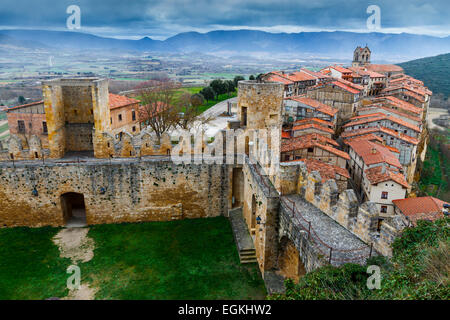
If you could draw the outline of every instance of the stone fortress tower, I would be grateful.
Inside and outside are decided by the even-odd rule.
[[[48,135],[50,154],[50,158],[62,158],[67,152],[95,152],[97,143],[96,134],[110,130],[109,121],[110,117],[108,103],[108,82],[106,79],[88,78],[77,78],[75,79],[58,79],[43,82],[43,89],[44,101],[48,130]]]
[[[283,106],[283,92],[284,88],[282,84],[273,82],[273,83],[253,81],[240,81],[238,85],[238,118],[240,119],[242,128],[253,129],[259,129],[268,128],[274,126],[279,126],[281,129]]]
[[[354,54],[353,62],[352,63],[352,67],[361,67],[369,65],[371,62],[370,63],[371,56],[371,52],[367,45],[363,48],[359,46],[355,49]]]

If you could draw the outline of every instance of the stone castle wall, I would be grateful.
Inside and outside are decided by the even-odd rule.
[[[177,165],[169,161],[140,161],[136,159],[122,159],[114,161],[95,160],[84,163],[44,163],[38,162],[26,165],[6,163],[0,165],[0,227],[27,226],[35,227],[42,226],[61,226],[65,224],[62,207],[61,196],[66,193],[72,192],[84,194],[87,224],[153,221],[161,221],[177,219],[210,217],[226,214],[228,207],[228,169],[226,165],[205,164],[197,165]]]
[[[329,180],[323,183],[319,173],[315,171],[308,173],[306,166],[302,163],[298,164],[282,163],[280,166],[280,182],[282,194],[300,194],[309,202],[318,208],[367,244],[373,244],[373,249],[384,255],[391,256],[392,252],[391,245],[395,238],[400,235],[403,228],[405,227],[398,216],[388,219],[383,218],[379,230],[378,225],[380,220],[379,211],[375,203],[370,202],[366,202],[360,205],[353,190],[349,189],[339,194],[335,180]]]

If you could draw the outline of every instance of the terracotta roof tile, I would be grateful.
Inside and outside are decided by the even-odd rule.
[[[129,98],[125,96],[118,95],[110,93],[109,96],[109,105],[110,109],[113,109],[122,107],[127,106],[132,104],[136,104],[140,102],[140,101],[135,99]]]
[[[37,105],[44,104],[44,103],[43,99],[42,101],[39,101],[26,104],[17,106],[11,107],[5,110],[8,110],[6,111],[11,110],[18,109],[32,106]]]
[[[300,131],[309,129],[313,128],[314,129],[332,134],[334,134],[334,132],[332,129],[319,125],[312,123],[313,124],[308,124],[296,126],[295,125],[292,129],[292,131]]]
[[[397,208],[406,216],[410,219],[415,226],[418,220],[435,220],[443,217],[444,215],[442,211],[443,205],[448,203],[439,199],[429,196],[423,197],[401,199],[392,201]]]
[[[319,135],[304,135],[306,136],[301,136],[282,141],[281,152],[289,152],[295,150],[304,149],[306,148],[317,147],[325,150],[347,160],[350,159],[349,155],[345,152],[337,149],[333,147],[326,144],[328,140],[321,139]]]
[[[347,139],[356,136],[366,135],[367,134],[381,132],[379,133],[384,133],[402,140],[409,143],[416,145],[419,143],[419,140],[416,138],[408,136],[402,133],[396,132],[394,130],[383,127],[379,126],[381,127],[376,127],[357,129],[359,130],[346,131],[341,134],[342,139]]]
[[[333,116],[338,112],[338,109],[322,103],[317,100],[303,96],[292,96],[294,97],[289,97],[284,100],[291,100],[299,102],[309,106],[317,110],[318,111],[328,115]]]
[[[382,163],[386,163],[390,165],[398,168],[402,168],[402,167],[397,157],[387,148],[377,143],[365,140],[355,140],[347,143],[351,148],[357,154],[362,158],[364,163],[368,166],[375,164]]]
[[[400,66],[389,64],[369,64],[371,65],[367,65],[367,69],[372,71],[381,73],[396,72],[403,72],[404,70]]]
[[[389,168],[383,166],[378,166],[367,169],[364,171],[366,177],[373,186],[381,182],[389,181],[393,181],[401,185],[406,188],[410,187],[409,186],[403,174],[393,170]]]
[[[317,118],[308,118],[304,119],[298,120],[294,122],[294,126],[299,126],[305,124],[313,124],[315,123],[324,126],[328,128],[332,128],[333,127],[333,123],[329,121],[324,120]]]
[[[396,123],[420,133],[421,129],[418,127],[398,118],[394,116],[389,116],[383,113],[379,113],[379,115],[371,117],[366,117],[363,119],[355,119],[358,121],[351,121],[356,117],[350,118],[350,122],[344,125],[343,128],[345,128],[357,125],[364,124],[372,122],[384,120],[388,120]]]
[[[418,115],[421,116],[423,112],[423,109],[405,101],[400,99],[393,96],[383,96],[385,97],[381,97],[374,99],[384,101],[406,111],[409,111]]]
[[[326,163],[315,159],[299,159],[297,160],[287,161],[290,162],[304,162],[307,168],[308,172],[317,171],[320,173],[323,182],[332,179],[336,179],[336,175],[339,175],[348,179],[350,178],[349,172],[344,168]]]

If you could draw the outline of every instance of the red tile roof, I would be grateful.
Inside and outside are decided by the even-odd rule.
[[[352,138],[348,138],[344,140],[344,143],[347,144],[352,141],[361,140],[363,140],[375,142],[377,141],[382,143],[383,141],[384,140],[380,137],[372,133],[367,133],[369,134],[365,134],[357,136]]]
[[[306,96],[294,96],[284,99],[287,100],[291,100],[299,102],[309,106],[315,109],[320,112],[324,113],[328,115],[333,116],[338,112],[338,109],[322,103],[314,99],[305,97]]]
[[[304,135],[294,138],[300,138],[305,141],[316,141],[320,143],[327,144],[334,146],[339,147],[339,143],[332,139],[317,133],[310,133],[305,135]]]
[[[329,76],[320,72],[311,71],[311,70],[304,68],[299,71],[301,72],[307,73],[319,79],[324,79],[329,78]]]
[[[329,164],[315,159],[299,159],[297,160],[287,161],[290,162],[304,162],[307,168],[308,172],[317,171],[321,174],[322,182],[332,179],[336,179],[336,175],[339,175],[348,179],[351,178],[347,170],[338,166]]]
[[[287,74],[287,78],[292,81],[296,82],[303,81],[307,81],[316,80],[316,77],[304,72],[292,72],[294,73]]]
[[[400,66],[388,64],[369,64],[371,65],[367,65],[367,69],[372,71],[380,73],[397,72],[403,72],[404,70]]]
[[[271,82],[279,82],[284,84],[285,85],[289,85],[293,84],[293,81],[286,79],[286,78],[274,73],[270,73],[268,77],[264,80]]]
[[[44,103],[43,99],[42,101],[39,101],[26,104],[12,107],[7,109],[7,111],[10,110],[23,108],[32,106],[37,105],[44,104]]]
[[[364,87],[349,81],[342,79],[338,79],[335,81],[337,81],[356,90],[359,91],[363,91],[364,89]]]
[[[419,116],[421,116],[423,112],[423,109],[405,101],[400,99],[393,96],[385,96],[383,97],[375,98],[376,101],[384,101],[397,107],[400,109],[414,113],[418,115]]]
[[[397,157],[387,148],[377,143],[372,142],[365,140],[356,140],[348,142],[348,144],[352,150],[362,158],[364,163],[368,166],[375,164],[382,163],[386,163],[390,165],[398,168],[402,168],[402,167]]]
[[[332,134],[334,134],[334,132],[332,129],[319,125],[312,123],[313,124],[308,124],[296,126],[295,125],[292,129],[292,131],[300,131],[309,129],[313,128],[314,129]]]
[[[352,70],[350,70],[341,66],[336,65],[332,66],[331,66],[327,68],[332,68],[336,70],[341,73],[346,74],[351,74],[352,72]]]
[[[333,81],[332,84],[341,88],[353,94],[359,94],[360,92],[360,91],[355,89],[350,86],[347,85],[343,83],[338,81]]]
[[[114,109],[130,105],[139,103],[140,101],[135,99],[129,98],[125,96],[118,95],[110,93],[109,96],[109,105],[110,109]]]
[[[333,127],[333,123],[329,121],[324,120],[317,118],[308,118],[304,119],[298,120],[294,122],[294,126],[299,126],[305,124],[312,124],[316,123],[320,125],[324,126],[328,128],[332,128]]]
[[[366,177],[373,186],[381,182],[389,181],[393,181],[401,185],[406,188],[410,187],[405,179],[404,175],[400,173],[389,168],[387,168],[383,166],[378,166],[367,169],[364,171]]]
[[[295,150],[303,149],[307,148],[316,147],[323,149],[340,157],[346,159],[350,159],[349,155],[345,152],[325,144],[327,141],[318,137],[321,135],[304,135],[306,136],[301,136],[282,141],[281,152],[289,152]]]
[[[355,136],[364,135],[371,133],[379,132],[384,133],[402,140],[409,143],[416,145],[419,143],[419,140],[416,138],[408,136],[402,133],[396,132],[394,130],[383,127],[379,126],[381,127],[376,127],[357,129],[359,130],[346,131],[341,134],[341,137],[344,139],[350,138]]]
[[[435,220],[443,217],[444,215],[442,211],[443,205],[448,203],[436,198],[429,196],[423,197],[401,199],[392,201],[397,208],[406,216],[407,216],[415,226],[418,220]]]
[[[420,133],[421,129],[418,127],[398,118],[394,116],[389,116],[383,113],[380,113],[379,115],[371,117],[366,117],[363,119],[354,119],[358,121],[352,121],[355,117],[351,118],[349,123],[346,124],[342,127],[345,128],[357,125],[364,124],[376,121],[387,120],[391,121],[413,130]]]
[[[421,123],[422,119],[419,117],[410,115],[396,109],[393,109],[388,107],[381,104],[374,104],[370,105],[367,105],[366,107],[358,109],[358,112],[372,110],[377,109],[381,109],[387,111],[388,113],[392,113],[396,115],[397,116],[407,118],[414,121],[418,123]],[[380,112],[372,111],[374,112],[370,114],[374,114],[374,113],[378,114]]]

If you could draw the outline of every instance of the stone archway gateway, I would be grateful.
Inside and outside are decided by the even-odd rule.
[[[84,195],[80,193],[70,192],[61,195],[60,200],[61,198],[61,205],[65,224],[69,227],[81,227],[87,225],[86,214],[86,210],[84,198]]]
[[[301,277],[306,274],[306,270],[304,265],[300,258],[299,252],[292,241],[286,237],[282,237],[279,246],[278,254],[278,258],[279,268],[282,275],[286,278],[291,278],[297,283]]]

